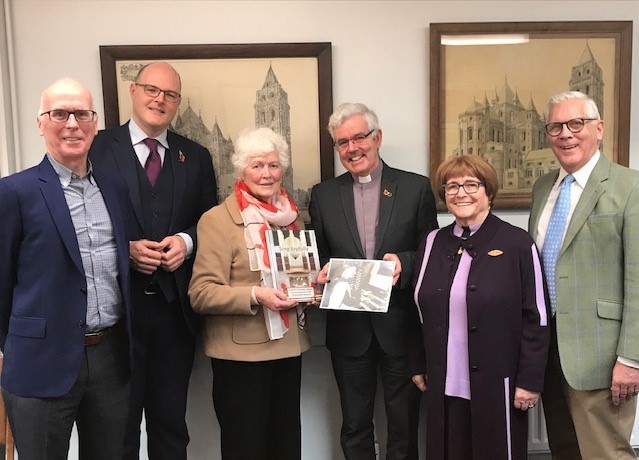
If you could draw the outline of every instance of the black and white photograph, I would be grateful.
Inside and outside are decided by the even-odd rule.
[[[356,259],[330,259],[329,264],[328,276],[329,282],[325,286],[320,308],[324,309],[358,311],[378,312],[383,313],[387,312],[392,288],[393,272],[396,263],[391,261]]]

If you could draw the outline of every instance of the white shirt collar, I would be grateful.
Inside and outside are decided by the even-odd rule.
[[[129,128],[132,145],[135,145],[142,142],[149,137],[134,121],[132,117],[129,122]],[[164,148],[167,149],[169,148],[167,137],[168,130],[164,130],[159,136],[155,137]]]
[[[585,188],[587,182],[591,174],[600,158],[601,154],[598,149],[595,153],[585,165],[577,171],[572,174],[575,179],[575,181],[582,189]],[[558,178],[554,186],[556,189],[561,184],[563,180],[568,174],[562,166],[560,169]]]

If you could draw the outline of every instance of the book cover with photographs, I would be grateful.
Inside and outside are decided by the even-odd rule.
[[[266,235],[273,284],[274,288],[282,290],[287,293],[288,298],[300,302],[307,302],[320,299],[321,295],[317,288],[316,280],[320,269],[318,251],[314,231],[310,230],[287,230],[267,230]]]
[[[395,262],[391,261],[356,259],[330,259],[329,263],[328,278],[330,282],[325,285],[320,308],[338,310],[378,312],[383,313],[388,311],[392,285]]]

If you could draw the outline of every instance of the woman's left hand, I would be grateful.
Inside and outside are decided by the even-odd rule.
[[[286,294],[282,291],[276,289],[265,287],[256,287],[254,291],[255,297],[259,304],[268,308],[273,311],[277,312],[281,310],[286,310],[297,306],[298,302],[294,300],[288,300]]]
[[[514,407],[523,411],[526,411],[535,407],[539,401],[540,393],[536,392],[529,391],[520,387],[516,387],[515,391],[514,402]]]

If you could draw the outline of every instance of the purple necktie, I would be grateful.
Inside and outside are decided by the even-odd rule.
[[[162,166],[161,159],[158,151],[158,147],[159,141],[155,139],[149,138],[145,138],[144,142],[148,147],[150,149],[150,153],[147,159],[145,164],[145,168],[146,174],[153,188],[159,176]]]

